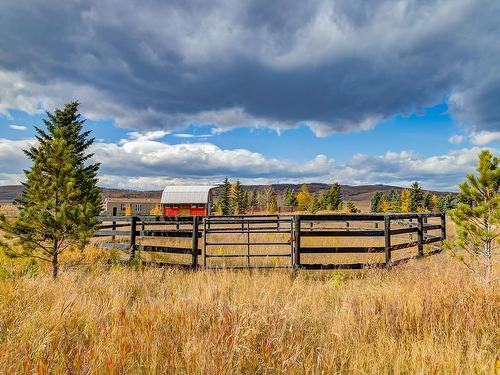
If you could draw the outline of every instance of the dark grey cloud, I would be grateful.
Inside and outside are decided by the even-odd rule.
[[[140,129],[162,128],[166,129],[181,128],[187,123],[214,123],[221,128],[260,124],[283,129],[305,121],[317,134],[370,128],[379,120],[396,114],[417,112],[449,96],[452,112],[465,126],[475,131],[499,129],[500,122],[500,73],[498,66],[500,55],[500,3],[495,0],[355,1],[351,0],[294,2],[282,1],[140,1],[126,0],[54,1],[3,0],[0,5],[0,82],[4,88],[0,95],[0,112],[5,113],[10,108],[32,111],[75,98],[82,100],[84,113],[92,118],[114,118],[118,125]]]

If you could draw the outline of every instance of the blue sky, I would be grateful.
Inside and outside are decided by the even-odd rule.
[[[45,112],[77,99],[81,104],[80,109],[96,139],[94,159],[102,163],[101,185],[126,188],[156,189],[170,183],[218,183],[226,176],[248,183],[337,181],[348,184],[384,183],[405,186],[416,180],[428,189],[453,190],[466,173],[473,171],[477,153],[484,147],[498,153],[500,137],[500,48],[499,3],[491,0],[400,1],[397,5],[388,0],[371,1],[317,0],[305,3],[260,3],[256,0],[245,2],[152,1],[142,5],[130,0],[77,1],[69,2],[49,0],[43,4],[27,0],[7,0],[0,3],[0,184],[18,183],[27,164],[21,150],[33,141],[33,125],[41,125]]]

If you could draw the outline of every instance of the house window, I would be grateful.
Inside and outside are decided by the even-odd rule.
[[[141,212],[142,210],[142,204],[136,203],[134,206],[134,212]]]
[[[127,204],[123,203],[120,205],[120,209],[121,211],[125,211],[125,210],[127,206]]]

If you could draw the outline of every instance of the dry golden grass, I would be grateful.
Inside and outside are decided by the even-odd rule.
[[[301,272],[295,277],[288,271],[186,271],[132,268],[104,265],[105,256],[89,255],[76,267],[67,262],[59,280],[52,282],[47,273],[26,264],[5,263],[0,288],[0,374],[33,373],[103,374],[112,373],[205,373],[209,374],[242,373],[262,374],[269,373],[360,373],[384,374],[399,373],[493,374],[498,370],[498,345],[500,341],[500,298],[496,287],[486,288],[478,284],[458,263],[443,254],[390,270],[369,270],[358,272]],[[32,272],[12,272],[17,268],[33,268]]]

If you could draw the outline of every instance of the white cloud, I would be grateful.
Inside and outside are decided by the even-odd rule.
[[[25,131],[27,129],[26,126],[18,125],[9,125],[9,129],[10,128],[14,130],[21,131]]]
[[[180,133],[176,133],[178,134],[173,134],[174,137],[179,138],[187,139],[200,138],[208,138],[213,136],[215,134],[198,134]]]
[[[326,156],[321,154],[306,162],[297,162],[267,157],[263,154],[244,149],[224,149],[214,144],[205,142],[190,144],[171,144],[133,134],[117,143],[108,143],[98,142],[93,145],[94,160],[101,163],[99,178],[101,186],[141,189],[160,189],[167,184],[196,183],[218,184],[226,176],[239,179],[246,184],[322,182],[328,183],[334,180],[346,184],[374,184],[379,183],[403,186],[409,186],[412,181],[420,181],[425,188],[445,191],[456,190],[457,184],[464,179],[467,173],[474,172],[477,162],[477,156],[482,148],[476,147],[450,151],[442,155],[422,156],[409,151],[389,152],[382,155],[355,154],[347,163],[336,163]],[[29,167],[29,161],[22,151],[36,142],[32,139],[20,140],[0,139],[0,184],[16,183],[22,179],[22,169]],[[500,150],[489,147],[493,153],[498,154]]]
[[[500,131],[481,131],[479,132],[471,133],[469,137],[470,142],[475,145],[485,145],[500,141]]]
[[[459,144],[463,142],[464,136],[462,135],[457,134],[450,136],[448,140],[450,144]]]

